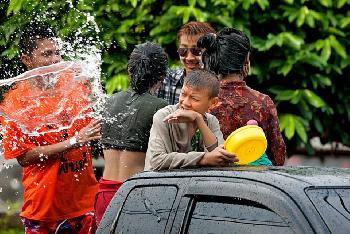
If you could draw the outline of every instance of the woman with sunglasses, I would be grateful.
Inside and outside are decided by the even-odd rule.
[[[219,104],[210,110],[211,114],[215,115],[218,119],[225,139],[235,130],[246,125],[249,120],[255,120],[260,127],[264,130],[268,142],[267,157],[262,157],[260,162],[253,163],[253,165],[268,165],[272,163],[274,165],[283,165],[285,160],[286,150],[285,144],[280,131],[276,107],[270,97],[257,91],[252,89],[246,85],[244,78],[248,75],[250,67],[250,41],[246,34],[239,30],[232,28],[225,28],[217,34],[206,34],[200,38],[197,43],[198,47],[205,49],[202,55],[202,59],[205,68],[214,72],[219,76],[220,80]]]
[[[207,33],[215,33],[215,30],[208,23],[202,22],[193,22],[193,21],[186,24],[181,27],[177,34],[177,40],[179,43],[178,53],[181,61],[183,65],[183,68],[173,69],[169,69],[166,77],[163,83],[158,92],[158,97],[164,99],[171,105],[177,104],[183,83],[184,77],[192,71],[192,70],[200,68],[201,62],[201,54],[202,50],[196,46],[198,38]]]

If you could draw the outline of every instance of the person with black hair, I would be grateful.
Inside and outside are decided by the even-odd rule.
[[[238,160],[235,155],[223,149],[223,138],[218,121],[215,117],[207,112],[209,108],[216,105],[218,100],[219,82],[215,74],[205,70],[197,70],[192,71],[185,79],[179,99],[179,103],[175,105],[169,105],[161,109],[154,115],[146,157],[145,164],[145,170],[159,170],[179,168],[200,167],[206,167],[229,166]]]
[[[21,53],[20,59],[28,71],[30,75],[23,80],[16,82],[13,88],[5,94],[4,99],[1,103],[1,114],[6,116],[2,121],[4,155],[5,159],[16,158],[23,169],[24,200],[21,215],[25,229],[25,233],[88,233],[93,223],[93,210],[94,200],[97,190],[97,183],[92,166],[90,140],[100,139],[100,123],[88,116],[91,112],[89,108],[89,100],[85,99],[86,89],[85,85],[72,81],[73,75],[69,72],[58,76],[53,85],[46,86],[51,76],[40,75],[40,69],[53,70],[61,64],[55,64],[62,60],[53,30],[46,26],[34,23],[30,23],[22,34],[19,45]],[[59,111],[56,105],[65,98],[68,105],[62,105]],[[67,83],[71,84],[71,90],[64,88]],[[65,92],[57,92],[60,87]],[[81,108],[87,111],[81,113]],[[42,67],[52,65],[47,68]]]
[[[95,205],[96,215],[96,223],[99,224],[105,210],[113,196],[125,180],[131,176],[143,170],[148,141],[154,113],[168,104],[165,100],[152,96],[159,87],[165,76],[168,64],[167,56],[164,51],[158,44],[147,42],[136,46],[130,56],[128,64],[128,71],[131,81],[131,87],[126,91],[122,91],[115,94],[108,99],[105,108],[102,127],[102,141],[105,164],[103,175],[99,182],[99,190],[97,196]]]
[[[57,37],[54,31],[49,27],[42,24],[34,23],[26,27],[20,38],[19,47],[21,55],[20,59],[25,66],[27,70],[30,70],[38,67],[47,66],[62,61],[62,57],[61,57],[56,39]]]
[[[204,49],[202,56],[202,60],[205,68],[214,72],[219,76],[220,80],[219,104],[210,110],[210,113],[218,118],[225,139],[235,130],[246,125],[248,121],[255,120],[264,131],[268,140],[267,157],[265,153],[259,161],[253,162],[252,165],[258,165],[262,164],[267,165],[283,165],[285,160],[286,152],[285,144],[280,131],[276,107],[270,97],[248,87],[243,79],[249,74],[250,64],[250,55],[251,47],[249,37],[243,32],[234,28],[225,28],[217,34],[212,33],[203,35],[197,42],[197,46]]]

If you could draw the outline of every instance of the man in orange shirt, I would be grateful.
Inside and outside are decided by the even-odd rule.
[[[88,96],[85,92],[90,92],[85,83],[73,81],[74,71],[67,69],[59,74],[58,78],[54,83],[45,76],[37,76],[17,82],[13,88],[5,95],[0,107],[2,115],[2,126],[4,153],[6,159],[16,158],[19,163],[23,168],[24,203],[20,215],[25,227],[25,233],[91,233],[93,222],[93,206],[97,189],[97,185],[92,166],[91,149],[89,142],[100,138],[100,121],[92,119]],[[31,70],[41,67],[59,63],[62,59],[59,53],[54,33],[49,28],[39,25],[33,25],[22,35],[20,43],[21,55],[20,59],[27,69],[35,72],[40,70]],[[52,69],[59,69],[60,65],[53,65]]]

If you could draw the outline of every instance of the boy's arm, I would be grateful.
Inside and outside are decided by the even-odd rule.
[[[168,123],[162,121],[169,113],[164,112],[164,109],[163,109],[155,114],[153,118],[153,124],[151,129],[148,147],[146,155],[145,170],[159,170],[164,169],[183,168],[196,166],[206,152],[192,152],[184,153],[174,152],[174,148],[173,146],[175,140],[173,136],[177,133],[172,133]]]
[[[197,113],[197,117],[196,120],[197,126],[201,133],[203,140],[204,145],[207,150],[210,151],[214,150],[218,145],[218,140],[216,136],[212,131],[206,124],[202,115]]]
[[[213,118],[209,120],[213,122],[210,127],[205,123],[203,115],[202,115],[197,112],[191,110],[187,110],[179,109],[172,113],[170,114],[163,119],[163,121],[170,123],[176,124],[177,123],[193,123],[197,126],[201,133],[203,140],[205,148],[209,151],[211,151],[217,147],[218,145],[219,137],[220,139],[220,144],[223,143],[222,135],[219,124],[216,118],[216,123]],[[212,117],[214,116],[210,116],[208,117]],[[221,141],[222,138],[222,143]]]
[[[208,127],[215,137],[216,140],[214,144],[210,145],[205,144],[205,146],[206,150],[210,152],[220,145],[224,144],[224,140],[223,135],[220,129],[220,125],[219,122],[215,116],[208,114],[207,115]]]
[[[238,161],[235,155],[224,150],[222,145],[216,147],[217,142],[223,143],[223,139],[219,124],[216,118],[212,118],[208,119],[209,130],[214,134],[216,144],[212,145],[213,149],[208,152],[194,152],[182,153],[174,152],[173,145],[177,145],[173,136],[181,133],[173,132],[168,122],[177,123],[184,121],[183,115],[179,116],[163,112],[161,114],[159,110],[154,116],[149,141],[145,164],[145,170],[155,170],[179,168],[183,168],[197,166],[228,166],[232,163]],[[185,141],[189,139],[181,139]]]

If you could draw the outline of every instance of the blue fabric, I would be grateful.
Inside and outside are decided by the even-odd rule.
[[[269,160],[267,155],[265,151],[264,153],[260,158],[255,161],[248,164],[248,165],[259,166],[272,166],[272,162]]]

